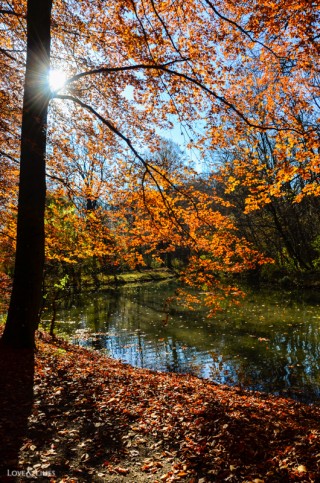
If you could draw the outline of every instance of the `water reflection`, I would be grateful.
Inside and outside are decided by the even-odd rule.
[[[65,306],[58,314],[59,328],[72,336],[74,342],[105,352],[109,355],[136,366],[163,371],[190,373],[222,383],[279,394],[283,394],[305,401],[320,401],[320,348],[320,296],[311,292],[303,294],[260,291],[249,295],[241,307],[230,309],[212,319],[207,319],[205,309],[200,307],[198,311],[192,312],[176,306],[172,308],[167,319],[163,303],[174,291],[174,284],[164,282],[133,287],[125,287],[116,291],[77,297],[67,301]]]

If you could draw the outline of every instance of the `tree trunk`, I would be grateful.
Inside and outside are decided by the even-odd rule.
[[[48,73],[50,65],[50,32],[52,0],[27,0],[27,54],[22,118],[20,172],[17,229],[17,240],[15,266],[12,292],[7,320],[2,340],[3,344],[18,347],[33,347],[35,332],[38,326],[42,295],[42,281],[44,262],[44,219],[46,188],[45,169],[47,122],[48,105],[50,97],[48,82]]]

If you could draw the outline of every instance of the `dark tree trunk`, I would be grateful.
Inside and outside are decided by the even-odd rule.
[[[15,267],[12,292],[7,320],[2,340],[3,344],[19,347],[34,347],[34,335],[38,326],[42,295],[42,281],[44,262],[44,219],[46,188],[45,167],[47,120],[48,105],[50,96],[47,78],[50,64],[50,32],[52,0],[27,0],[27,54],[22,119],[19,195],[18,205],[17,240]]]

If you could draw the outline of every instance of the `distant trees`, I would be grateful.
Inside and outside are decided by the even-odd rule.
[[[280,145],[277,134],[266,132],[245,132],[241,141],[230,149],[224,148],[219,152],[220,168],[214,176],[220,194],[232,204],[232,212],[239,230],[258,250],[274,259],[279,268],[289,270],[314,270],[318,255],[315,245],[320,234],[319,225],[319,198],[317,192],[320,179],[318,174],[317,153],[308,151],[304,139],[292,141],[286,133],[282,133]]]

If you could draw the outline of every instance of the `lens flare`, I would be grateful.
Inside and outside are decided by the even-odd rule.
[[[59,70],[50,70],[49,75],[49,84],[50,88],[52,91],[56,91],[62,88],[65,84],[67,80],[67,76],[66,75],[63,71]]]

